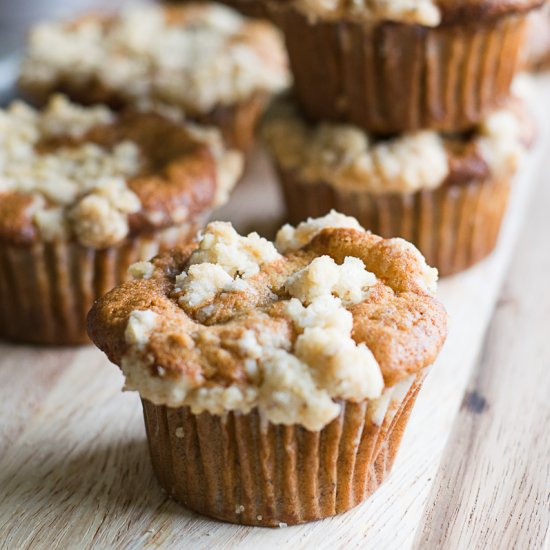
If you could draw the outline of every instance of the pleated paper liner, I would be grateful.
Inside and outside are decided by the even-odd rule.
[[[434,28],[394,23],[368,24],[349,22],[310,22],[307,17],[289,7],[278,10],[278,23],[284,31],[295,85],[295,94],[305,113],[313,120],[329,120],[352,123],[370,132],[387,135],[424,128],[453,132],[473,127],[509,96],[511,83],[519,65],[526,18],[525,14],[504,16],[487,20],[445,25]]]
[[[72,345],[89,343],[86,328],[86,316],[94,301],[117,285],[128,279],[128,268],[133,262],[149,259],[163,249],[193,237],[200,225],[189,224],[148,235],[129,238],[119,246],[98,250],[70,242],[38,243],[32,246],[17,246],[3,243],[0,247],[0,339],[36,344],[55,345]]]
[[[144,415],[153,467],[160,484],[173,498],[196,512],[233,523],[273,527],[298,524],[328,517],[344,512],[358,505],[377,489],[391,470],[406,425],[425,374],[422,372],[408,377],[377,400],[358,403],[343,402],[340,416],[319,432],[311,432],[300,426],[274,425],[262,419],[256,410],[248,414],[229,413],[224,417],[207,414],[193,415],[188,408],[168,408],[143,400]]]
[[[401,237],[415,244],[425,257],[429,265],[437,267],[441,276],[448,276],[467,269],[487,257],[496,246],[501,225],[506,211],[511,188],[510,178],[490,179],[442,186],[434,190],[426,190],[411,194],[391,194],[381,195],[364,192],[344,192],[324,183],[313,184],[299,181],[293,173],[280,170],[280,179],[283,189],[290,223],[296,224],[310,217],[323,216],[332,209],[357,218],[363,227],[385,238]]]

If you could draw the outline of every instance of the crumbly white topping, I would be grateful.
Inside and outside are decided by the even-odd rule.
[[[294,171],[302,181],[313,183],[325,182],[339,189],[350,191],[367,191],[371,193],[411,193],[424,189],[432,189],[443,183],[449,173],[448,157],[442,137],[435,131],[422,131],[406,134],[384,141],[374,141],[367,133],[353,126],[325,123],[315,126],[309,126],[290,105],[279,104],[266,119],[263,130],[263,134],[278,163],[287,170]]]
[[[288,276],[282,286],[291,296],[284,306],[284,326],[292,325],[294,331],[275,330],[272,325],[273,319],[263,313],[269,322],[264,329],[260,322],[251,329],[236,331],[234,336],[226,335],[223,341],[206,326],[197,325],[191,320],[193,336],[188,345],[201,351],[204,345],[222,354],[226,348],[237,352],[249,377],[247,384],[224,388],[216,385],[196,384],[196,380],[172,378],[165,384],[157,377],[153,380],[140,374],[139,362],[145,360],[132,356],[132,349],[123,362],[123,369],[127,376],[127,387],[137,389],[148,399],[171,406],[190,406],[194,414],[206,411],[218,415],[232,409],[246,414],[256,406],[262,415],[273,423],[300,424],[311,430],[319,430],[338,415],[340,407],[334,400],[343,399],[355,401],[378,398],[385,388],[380,368],[372,353],[363,343],[357,344],[352,337],[353,315],[345,308],[365,300],[371,286],[378,284],[375,275],[367,271],[362,261],[354,257],[346,257],[340,266],[327,256],[321,256],[314,259],[304,268]],[[218,293],[237,290],[266,265],[281,258],[271,243],[254,234],[242,238],[228,223],[217,222],[208,225],[201,237],[198,249],[191,255],[188,270],[176,277],[174,287],[182,307],[201,307],[213,301]],[[133,312],[128,325],[127,342],[136,341],[142,351],[149,331],[143,329],[143,312]],[[358,228],[358,224],[332,213],[329,219]],[[329,221],[309,220],[310,227],[327,227]],[[135,270],[139,274],[150,271],[140,265]]]
[[[126,179],[138,173],[141,165],[139,148],[132,142],[122,142],[110,150],[91,143],[56,148],[50,152],[38,152],[37,147],[41,141],[62,136],[81,137],[92,127],[112,122],[113,113],[103,107],[84,108],[71,104],[61,96],[55,96],[43,112],[39,112],[19,102],[15,102],[6,110],[0,112],[0,192],[16,192],[39,197],[41,207],[34,211],[34,221],[43,239],[49,241],[68,238],[74,235],[84,246],[105,247],[124,239],[128,232],[128,214],[138,211],[141,207],[138,197],[126,187]]]
[[[206,112],[220,104],[232,104],[248,98],[257,90],[276,91],[286,86],[288,80],[281,39],[275,30],[265,29],[263,33],[254,34],[248,29],[249,23],[236,13],[222,6],[211,4],[198,9],[195,5],[184,11],[183,22],[168,22],[163,8],[159,6],[136,6],[127,8],[107,26],[98,18],[90,18],[73,25],[57,22],[42,23],[31,30],[28,51],[21,70],[21,80],[25,85],[54,86],[61,80],[85,87],[93,79],[131,102],[140,102],[144,97],[174,105],[193,112]]]
[[[259,272],[262,265],[282,258],[271,242],[261,237],[256,233],[252,233],[245,237],[240,236],[229,222],[211,222],[204,230],[201,235],[198,248],[191,256],[189,261],[190,265],[189,269],[176,277],[175,291],[180,294],[179,303],[184,306],[193,307],[202,305],[213,300],[220,291],[228,292],[246,291],[249,287],[246,280]]]
[[[177,276],[175,290],[183,293],[179,302],[190,307],[194,307],[202,305],[213,300],[220,291],[228,292],[243,291],[247,289],[247,283],[243,279],[231,277],[223,268],[216,264],[212,263],[200,263],[202,264],[191,265],[186,274],[185,272]]]
[[[149,342],[149,338],[154,329],[157,322],[158,316],[156,313],[150,310],[145,310],[141,311],[135,310],[130,315],[125,332],[125,339],[127,344],[136,346],[140,349]]]
[[[353,315],[343,306],[341,301],[328,293],[315,299],[309,306],[305,307],[297,300],[291,300],[287,305],[287,312],[300,334],[295,343],[294,354],[312,369],[312,374],[319,387],[324,388],[331,397],[358,401],[368,398],[378,398],[383,390],[384,384],[379,366],[371,352],[364,344],[357,345],[351,336],[353,325]]]
[[[293,298],[285,304],[286,313],[300,332],[308,328],[338,329],[346,333],[350,334],[353,327],[353,320],[351,315],[342,305],[342,301],[331,294],[327,294],[317,298],[307,306],[304,306],[300,300]]]
[[[285,169],[294,172],[301,181],[312,183],[324,182],[341,191],[363,191],[375,194],[396,193],[411,193],[426,189],[433,189],[443,184],[449,174],[449,160],[443,136],[434,131],[421,131],[403,135],[386,141],[373,141],[369,135],[354,126],[324,123],[317,126],[309,126],[289,104],[279,104],[274,108],[264,124],[263,134],[277,161]],[[513,172],[527,151],[523,138],[523,126],[519,115],[512,109],[502,109],[491,114],[478,126],[476,135],[472,139],[494,175]]]
[[[303,362],[295,356],[283,350],[274,350],[266,355],[262,362],[262,367],[265,381],[260,388],[258,406],[261,413],[271,422],[275,424],[300,424],[313,431],[321,429],[339,414],[341,408],[330,397],[329,393],[318,387],[307,364]]]
[[[78,105],[70,103],[63,95],[57,95],[52,97],[47,110],[43,112],[37,121],[38,128],[44,137],[67,136],[77,138],[83,135],[89,130],[95,126],[108,124],[114,122],[114,113],[106,107],[102,105],[97,105],[84,108]]]
[[[366,399],[379,397],[384,389],[384,383],[379,366],[371,351],[362,343],[357,345],[351,337],[335,329],[308,328],[297,338],[294,354],[313,371],[313,376],[319,386],[327,391],[329,395],[339,398],[360,401]]]
[[[343,17],[350,17],[376,21],[387,20],[427,26],[431,27],[439,25],[441,18],[441,13],[436,3],[432,0],[295,0],[296,7],[314,20],[319,17],[332,19]]]
[[[189,264],[214,263],[218,265],[233,278],[238,275],[245,279],[258,273],[262,265],[280,259],[280,255],[272,243],[255,233],[251,233],[245,237],[239,235],[230,223],[224,222],[211,222],[202,232],[198,248],[191,256]]]
[[[522,126],[520,121],[517,116],[513,112],[506,110],[499,110],[489,115],[482,123],[479,128],[480,136],[478,140],[478,145],[482,155],[491,169],[492,173],[496,175],[509,173],[516,170],[520,162],[525,155],[527,150],[526,146],[522,141]]]
[[[147,261],[140,261],[131,265],[128,270],[129,275],[134,279],[137,280],[141,279],[146,280],[151,278],[154,272],[154,266],[151,262]]]
[[[362,260],[352,257],[346,257],[343,264],[339,265],[329,256],[321,256],[313,260],[308,266],[292,275],[287,281],[285,287],[291,296],[299,299],[302,304],[310,304],[318,298],[328,295],[334,295],[341,299],[344,304],[351,305],[359,303],[365,300],[368,293],[368,288],[376,284],[376,276],[366,270]]]
[[[308,218],[305,222],[301,222],[296,228],[287,223],[277,232],[275,244],[278,250],[283,253],[300,249],[306,245],[321,231],[326,228],[349,228],[364,231],[364,230],[355,218],[341,214],[332,209],[331,212],[323,217],[315,218]]]

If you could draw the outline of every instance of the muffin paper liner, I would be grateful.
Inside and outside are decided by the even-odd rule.
[[[300,426],[274,425],[263,419],[256,409],[248,414],[228,413],[223,417],[203,413],[195,416],[188,408],[170,408],[142,400],[145,422],[154,472],[163,488],[175,499],[196,512],[233,523],[273,527],[303,523],[339,514],[358,505],[379,487],[391,469],[406,425],[425,374],[420,372],[387,389],[381,398],[360,403],[342,402],[341,415],[320,431],[312,432]]]
[[[501,225],[506,211],[511,188],[511,177],[471,181],[458,184],[444,185],[434,190],[426,190],[411,194],[374,194],[360,191],[344,192],[324,183],[309,183],[298,180],[292,172],[279,170],[280,178],[284,193],[290,223],[296,224],[310,217],[323,216],[332,209],[357,218],[360,224],[366,229],[385,238],[401,237],[415,244],[425,257],[429,265],[437,267],[441,276],[454,274],[474,265],[490,254],[496,246]]]
[[[133,262],[150,259],[163,249],[193,237],[199,225],[190,224],[147,235],[128,239],[119,246],[98,250],[67,242],[39,243],[32,246],[17,246],[3,243],[0,247],[0,339],[36,344],[59,345],[72,345],[89,343],[86,328],[86,316],[94,301],[117,285],[128,279],[128,268]]]
[[[295,83],[295,93],[305,112],[312,119],[353,123],[372,133],[390,134],[423,128],[456,131],[472,127],[503,102],[509,95],[511,83],[519,65],[526,18],[525,14],[505,16],[495,19],[464,24],[450,24],[432,28],[396,23],[367,24],[356,22],[309,22],[306,16],[288,7],[277,11],[277,22],[284,31]]]

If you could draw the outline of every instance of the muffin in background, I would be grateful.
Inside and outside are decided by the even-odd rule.
[[[491,114],[474,131],[463,134],[443,134],[427,130],[407,133],[388,139],[376,138],[351,125],[328,123],[312,124],[305,119],[295,104],[284,100],[273,105],[264,122],[263,135],[274,160],[282,187],[290,221],[295,224],[309,216],[321,216],[333,208],[357,218],[364,227],[386,238],[401,237],[413,242],[425,256],[429,264],[436,266],[443,277],[466,269],[486,257],[495,247],[507,205],[513,177],[533,138],[534,132],[532,122],[519,100],[510,100],[507,108]]]
[[[142,107],[167,106],[184,112],[188,119],[220,128],[229,146],[245,150],[251,145],[257,120],[271,94],[286,87],[289,80],[283,43],[279,33],[269,23],[248,20],[226,7],[212,3],[196,4],[192,3],[181,6],[151,6],[130,7],[116,14],[91,14],[72,21],[57,21],[42,23],[31,29],[19,79],[20,92],[34,104],[42,105],[52,92],[62,92],[76,102],[84,104],[104,103],[114,109],[130,105]]]
[[[361,0],[355,2],[314,0],[272,0],[265,2],[276,16],[277,23],[284,33],[295,84],[295,94],[306,115],[312,119],[351,123],[373,133],[387,135],[421,129],[433,129],[452,132],[470,129],[506,101],[520,61],[527,15],[533,9],[541,5],[544,0],[417,0],[413,1]]]
[[[437,275],[414,246],[401,239],[386,240],[364,231],[355,219],[333,212],[323,218],[280,229],[275,245],[253,233],[243,238],[227,223],[209,223],[197,243],[172,250],[147,263],[147,277],[142,277],[143,266],[136,270],[136,280],[119,286],[95,303],[88,320],[90,338],[124,372],[127,390],[137,390],[141,395],[153,467],[160,483],[172,497],[195,511],[230,522],[273,527],[303,523],[342,513],[363,502],[382,482],[392,467],[410,412],[429,366],[434,362],[446,337],[446,313],[434,295]]]
[[[54,96],[44,110],[38,111],[18,101],[0,114],[0,338],[31,343],[63,345],[87,343],[86,316],[94,300],[127,278],[127,270],[132,263],[150,258],[166,247],[192,239],[215,206],[224,202],[242,171],[242,153],[226,149],[218,130],[206,130],[153,113],[127,112],[116,114],[104,106],[84,108],[71,103],[62,96]]]

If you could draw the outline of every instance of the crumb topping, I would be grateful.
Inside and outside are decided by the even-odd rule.
[[[23,86],[55,87],[59,82],[69,82],[71,86],[84,88],[91,83],[98,82],[128,102],[134,103],[147,99],[173,105],[195,114],[208,112],[218,105],[232,104],[248,98],[256,91],[277,91],[286,86],[288,78],[282,41],[276,30],[265,23],[249,21],[226,7],[210,4],[201,6],[193,5],[166,9],[159,6],[129,7],[114,17],[87,17],[75,23],[51,22],[39,24],[31,30],[27,53],[22,66],[20,80]]]
[[[291,296],[296,298],[304,304],[310,304],[320,297],[327,296],[335,296],[341,299],[345,305],[352,305],[364,301],[369,287],[376,284],[376,277],[365,269],[365,265],[360,259],[352,257],[346,257],[340,266],[329,256],[321,256],[314,259],[311,263],[288,278],[285,284],[285,288]]]
[[[151,262],[147,261],[141,261],[135,263],[131,265],[128,271],[129,275],[134,279],[144,279],[146,280],[151,278],[154,272],[154,266]]]
[[[118,143],[111,150],[92,143],[57,148],[51,152],[42,152],[38,149],[41,143],[60,137],[80,138],[94,126],[112,123],[114,113],[103,107],[84,108],[71,104],[63,96],[55,96],[44,112],[39,112],[20,102],[15,102],[6,111],[0,111],[0,193],[21,193],[37,197],[43,207],[35,211],[34,220],[43,240],[49,241],[74,235],[84,246],[105,247],[121,240],[128,234],[128,215],[138,211],[141,206],[139,197],[126,186],[126,179],[137,174],[141,167],[140,152],[136,144],[128,141]]]
[[[190,268],[176,277],[175,286],[175,292],[180,293],[179,302],[190,307],[196,307],[212,300],[220,291],[229,292],[240,292],[251,290],[247,282],[250,277],[259,273],[261,266],[281,257],[271,242],[261,237],[256,233],[252,233],[245,237],[240,236],[234,229],[230,223],[222,222],[213,222],[207,226],[201,236],[198,249],[191,256],[189,260]]]
[[[326,183],[342,191],[367,191],[374,194],[395,193],[409,193],[437,188],[446,182],[452,175],[452,157],[457,143],[471,143],[478,155],[494,175],[515,167],[526,151],[521,122],[513,109],[504,109],[490,115],[479,126],[473,137],[446,135],[426,130],[405,134],[386,140],[377,140],[359,128],[349,125],[323,123],[316,126],[309,125],[291,104],[281,102],[275,106],[266,118],[263,129],[263,135],[278,163],[285,169],[295,172],[301,181],[313,183]]]
[[[127,389],[138,390],[143,398],[172,407],[189,406],[195,415],[205,411],[220,415],[228,411],[248,412],[256,407],[268,421],[279,424],[299,424],[313,431],[321,429],[340,413],[340,400],[382,399],[385,389],[433,360],[444,338],[444,322],[423,274],[427,268],[422,255],[411,245],[404,246],[400,239],[384,240],[365,231],[347,219],[348,227],[330,228],[330,219],[343,223],[346,218],[333,212],[324,219],[309,220],[310,240],[301,232],[302,247],[281,255],[270,242],[254,234],[242,238],[229,224],[217,222],[206,227],[197,244],[182,254],[139,263],[130,268],[136,279],[109,294],[97,304],[90,316],[91,337],[124,371]],[[417,351],[400,351],[409,337],[408,330],[424,333]],[[122,346],[116,328],[102,334],[98,320],[109,318],[121,323]],[[404,374],[392,379],[392,368],[404,369]],[[435,348],[428,354],[432,337]],[[389,361],[387,354],[401,356]],[[415,366],[402,366],[412,360]]]
[[[156,313],[150,310],[145,310],[143,311],[133,311],[130,316],[125,333],[125,338],[127,343],[135,346],[140,349],[148,343],[150,335],[155,328],[157,317],[158,317]]]
[[[201,235],[198,249],[190,256],[190,264],[212,263],[217,265],[233,278],[239,276],[245,279],[258,273],[261,266],[272,261],[279,259],[280,255],[273,244],[255,233],[251,233],[245,237],[240,236],[229,222],[213,222],[208,225]]]
[[[522,125],[518,117],[514,112],[507,110],[499,110],[488,116],[481,124],[479,130],[480,136],[478,141],[478,145],[483,157],[491,168],[492,172],[496,174],[504,174],[516,170],[525,153],[525,146],[522,141],[523,131]]]
[[[218,129],[207,130],[182,122],[176,122],[154,113],[129,112],[116,115],[105,106],[83,107],[70,103],[64,96],[55,95],[41,112],[17,101],[0,112],[0,202],[3,212],[9,213],[11,221],[7,221],[5,215],[0,218],[0,235],[25,235],[27,240],[39,239],[45,242],[73,239],[85,247],[104,248],[118,244],[133,232],[173,226],[193,221],[205,209],[224,203],[243,170],[243,155],[239,152],[226,149]]]
[[[440,9],[433,0],[308,0],[294,0],[295,6],[314,20],[318,18],[331,19],[345,17],[359,18],[363,20],[378,21],[386,20],[424,25],[430,27],[437,26],[441,20]]]

